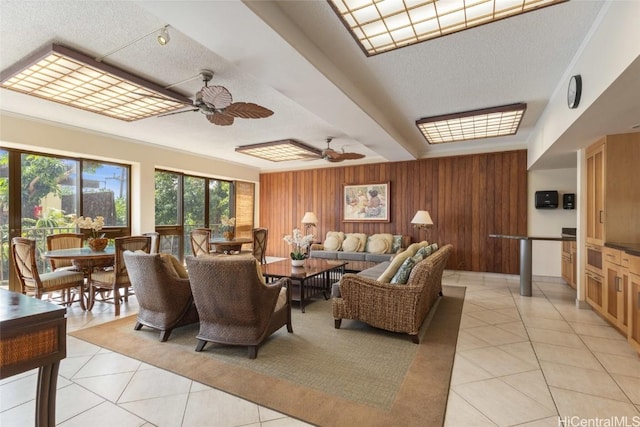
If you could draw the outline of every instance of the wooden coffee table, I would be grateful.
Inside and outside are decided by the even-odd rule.
[[[291,279],[293,287],[292,292],[292,301],[299,301],[301,311],[305,313],[305,301],[314,296],[322,293],[325,299],[329,298],[331,284],[339,280],[348,261],[338,260],[314,259],[306,259],[304,267],[293,267],[289,259],[261,265],[263,275],[268,279],[277,279],[285,277]]]

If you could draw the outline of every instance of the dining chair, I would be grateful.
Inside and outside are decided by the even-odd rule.
[[[152,237],[151,238],[151,248],[150,252],[151,254],[155,254],[160,253],[160,234],[157,232],[148,232],[141,235],[146,236]]]
[[[203,228],[198,228],[191,231],[190,237],[193,256],[197,256],[205,254],[210,254],[211,229]]]
[[[77,289],[78,295],[83,295],[84,291],[84,273],[76,271],[61,269],[48,273],[39,274],[37,267],[36,254],[36,240],[19,237],[14,237],[11,242],[12,252],[16,274],[21,284],[21,292],[26,295],[34,295],[37,299],[42,299],[43,294],[62,291],[63,295],[63,305],[70,305],[73,301],[70,290]],[[86,309],[83,298],[78,298],[82,309]]]
[[[129,250],[133,252],[142,251],[149,254],[151,250],[151,237],[147,236],[128,236],[115,238],[115,255],[113,269],[98,271],[92,273],[89,285],[90,287],[89,292],[90,296],[88,309],[91,310],[95,302],[95,298],[98,293],[102,294],[104,302],[112,299],[115,307],[115,315],[119,317],[121,300],[128,301],[130,282],[123,256],[124,251]],[[105,296],[108,291],[112,291],[113,295],[109,298]],[[120,289],[124,289],[124,293],[121,298]]]
[[[268,228],[252,228],[253,244],[252,255],[262,264],[266,264],[266,248],[268,236]]]
[[[82,248],[83,245],[84,235],[80,233],[61,233],[57,234],[49,235],[46,238],[47,251],[53,250],[77,248]],[[55,259],[49,258],[52,271],[55,271],[59,269],[73,270],[80,271],[73,263],[71,259]]]

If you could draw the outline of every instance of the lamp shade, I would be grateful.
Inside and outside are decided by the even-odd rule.
[[[411,221],[411,223],[415,225],[420,227],[420,226],[424,227],[428,226],[433,225],[433,222],[428,211],[420,210],[419,209]]]
[[[302,224],[316,224],[319,222],[317,217],[316,216],[313,212],[306,212],[301,221]]]

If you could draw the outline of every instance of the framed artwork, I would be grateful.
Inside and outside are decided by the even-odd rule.
[[[344,185],[343,192],[343,222],[390,222],[390,203],[389,182],[384,183],[377,183],[353,185]]]

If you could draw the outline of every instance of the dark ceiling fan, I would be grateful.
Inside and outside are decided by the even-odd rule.
[[[195,94],[195,98],[192,104],[188,104],[191,108],[160,115],[157,117],[161,117],[188,112],[200,112],[206,115],[207,120],[213,124],[223,126],[233,125],[235,118],[259,119],[268,117],[272,115],[273,111],[254,103],[242,102],[233,102],[232,95],[225,87],[217,85],[212,86],[208,86],[208,82],[213,78],[213,71],[207,70],[201,70],[199,73],[204,83],[204,87]]]
[[[330,148],[330,144],[334,137],[326,137],[327,149],[322,150],[321,154],[316,156],[310,156],[309,159],[323,159],[329,162],[341,162],[345,160],[353,160],[360,159],[365,157],[365,155],[359,153],[349,152],[344,152],[344,148],[341,152]]]

